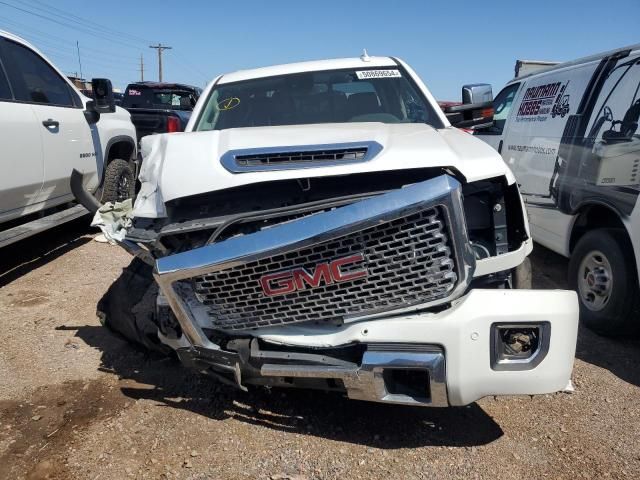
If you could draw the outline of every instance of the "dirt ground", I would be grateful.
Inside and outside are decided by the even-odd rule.
[[[150,356],[101,327],[94,311],[97,302],[130,259],[121,249],[93,241],[94,233],[81,221],[0,251],[0,479],[112,479],[141,478],[220,479],[302,479],[577,478],[640,478],[640,341],[630,339],[610,340],[581,329],[573,378],[576,392],[534,397],[488,398],[464,408],[432,409],[382,405],[347,400],[338,395],[304,391],[258,390],[243,393],[186,371],[175,360]],[[563,288],[567,261],[537,245],[534,254],[534,285],[538,288]]]

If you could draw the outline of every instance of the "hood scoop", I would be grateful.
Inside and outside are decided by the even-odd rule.
[[[364,142],[316,145],[292,146],[245,149],[227,151],[221,158],[222,165],[231,172],[238,173],[262,171],[283,170],[333,166],[365,162],[376,156],[383,148],[378,142]]]

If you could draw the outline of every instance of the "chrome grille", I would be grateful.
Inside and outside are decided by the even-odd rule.
[[[341,161],[350,162],[364,159],[368,151],[368,147],[358,147],[354,148],[346,148],[308,151],[275,152],[244,155],[237,155],[235,158],[236,164],[241,167],[274,166],[285,164],[291,164],[295,165],[320,162],[339,162]]]
[[[266,258],[194,278],[194,286],[198,300],[209,307],[211,321],[215,327],[225,330],[238,330],[309,321],[339,321],[347,316],[359,316],[431,302],[448,297],[458,280],[450,236],[445,222],[443,208],[436,206],[405,217],[381,224],[303,249]],[[368,272],[368,277],[342,283],[325,284],[277,296],[265,296],[260,283],[261,276],[302,267],[312,272],[316,265],[357,253],[363,253],[364,263],[352,267],[360,269],[364,266]],[[350,273],[346,267],[342,273]]]

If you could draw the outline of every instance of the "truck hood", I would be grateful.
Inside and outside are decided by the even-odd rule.
[[[212,131],[163,134],[144,137],[141,142],[143,163],[139,178],[142,186],[135,204],[133,216],[155,218],[166,216],[164,203],[178,198],[250,184],[287,179],[320,177],[382,171],[435,167],[447,167],[457,170],[469,182],[507,174],[509,182],[513,182],[513,176],[497,152],[485,143],[462,131],[452,127],[437,130],[427,124],[388,124],[367,122],[363,123],[351,123],[242,128]],[[221,158],[225,153],[235,150],[283,147],[287,149],[315,145],[327,146],[357,142],[375,142],[383,148],[372,157],[364,162],[308,168],[234,173],[222,166]]]

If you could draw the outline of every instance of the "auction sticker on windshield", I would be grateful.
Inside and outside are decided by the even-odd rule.
[[[365,79],[386,78],[397,78],[401,77],[401,73],[396,69],[387,69],[385,70],[372,70],[356,71],[357,78],[361,80]]]
[[[223,111],[230,110],[236,107],[240,104],[240,99],[236,97],[231,97],[221,100],[217,105],[219,110]]]

